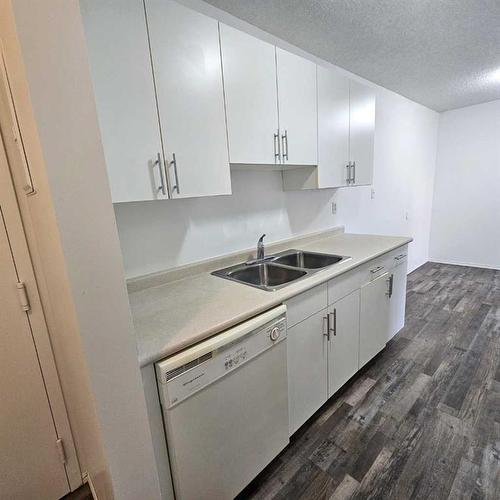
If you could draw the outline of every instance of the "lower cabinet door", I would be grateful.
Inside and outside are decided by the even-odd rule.
[[[392,294],[390,300],[389,327],[387,340],[389,340],[395,335],[404,327],[405,321],[406,288],[407,282],[407,263],[405,262],[394,267],[394,268],[391,272],[393,277],[392,280]]]
[[[385,347],[387,341],[389,328],[390,297],[389,296],[389,272],[382,275],[361,288],[360,322],[359,363],[359,369],[363,366]]]
[[[289,329],[287,333],[289,412],[289,422],[290,436],[327,400],[327,358],[328,344],[326,326],[328,309],[325,308]]]
[[[360,301],[360,289],[355,291],[336,302],[329,308],[330,326],[331,329],[328,353],[328,397],[330,397],[341,387],[358,371],[359,361],[359,341],[360,325],[359,321]]]

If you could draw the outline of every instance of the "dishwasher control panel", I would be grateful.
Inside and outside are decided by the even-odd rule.
[[[163,407],[168,408],[180,403],[203,388],[243,365],[253,358],[286,338],[286,318],[282,316],[267,325],[213,351],[209,355],[205,354],[202,359],[193,361],[181,369],[177,371],[178,375],[168,373],[166,377],[162,379],[167,381],[160,384],[160,397]],[[159,369],[161,370],[161,363]]]

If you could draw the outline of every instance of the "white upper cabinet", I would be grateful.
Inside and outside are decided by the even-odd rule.
[[[233,28],[220,24],[220,30],[227,118],[230,162],[234,164],[273,164],[280,161],[278,154],[278,120],[275,47],[254,37]]]
[[[172,0],[81,0],[80,4],[86,35],[102,140],[109,177],[113,202],[121,202],[231,194],[230,165],[281,165],[285,190],[364,185],[372,183],[375,115],[375,95],[373,90],[303,58],[217,21]]]
[[[347,185],[349,171],[347,167],[349,162],[349,114],[350,110],[349,99],[349,79],[329,69],[318,66],[318,158],[319,165],[318,170],[318,187],[338,187]]]
[[[318,149],[319,153],[318,176],[318,187],[322,188],[372,184],[373,176],[374,141],[375,123],[375,93],[372,88],[350,80],[334,71],[323,67],[318,67]]]
[[[374,144],[375,122],[375,91],[371,88],[351,80],[350,85],[350,138],[349,153],[351,164],[351,184],[358,185],[367,185],[372,183],[373,175]]]
[[[160,189],[161,143],[143,4],[137,0],[123,0],[118,4],[113,0],[81,0],[80,5],[86,36],[98,116],[113,202],[119,202],[160,199],[165,197]],[[160,163],[156,162],[160,155]]]
[[[283,164],[302,165],[317,165],[318,161],[317,146],[317,101],[316,64],[308,60],[276,47],[278,99],[281,156]]]
[[[218,21],[169,0],[146,0],[146,10],[150,35],[151,51],[156,85],[161,128],[165,147],[166,171],[172,197],[177,198],[212,195],[231,194],[231,188],[226,129]]]

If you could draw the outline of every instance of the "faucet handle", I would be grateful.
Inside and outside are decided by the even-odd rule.
[[[266,234],[264,234],[259,238],[258,242],[261,243],[263,243],[263,241],[266,236]]]

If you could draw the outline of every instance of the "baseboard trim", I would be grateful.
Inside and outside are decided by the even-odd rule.
[[[444,260],[431,258],[430,257],[429,262],[436,263],[454,265],[466,267],[470,267],[487,269],[496,270],[500,270],[500,267],[491,266],[486,264],[481,264],[464,262],[451,260]]]

